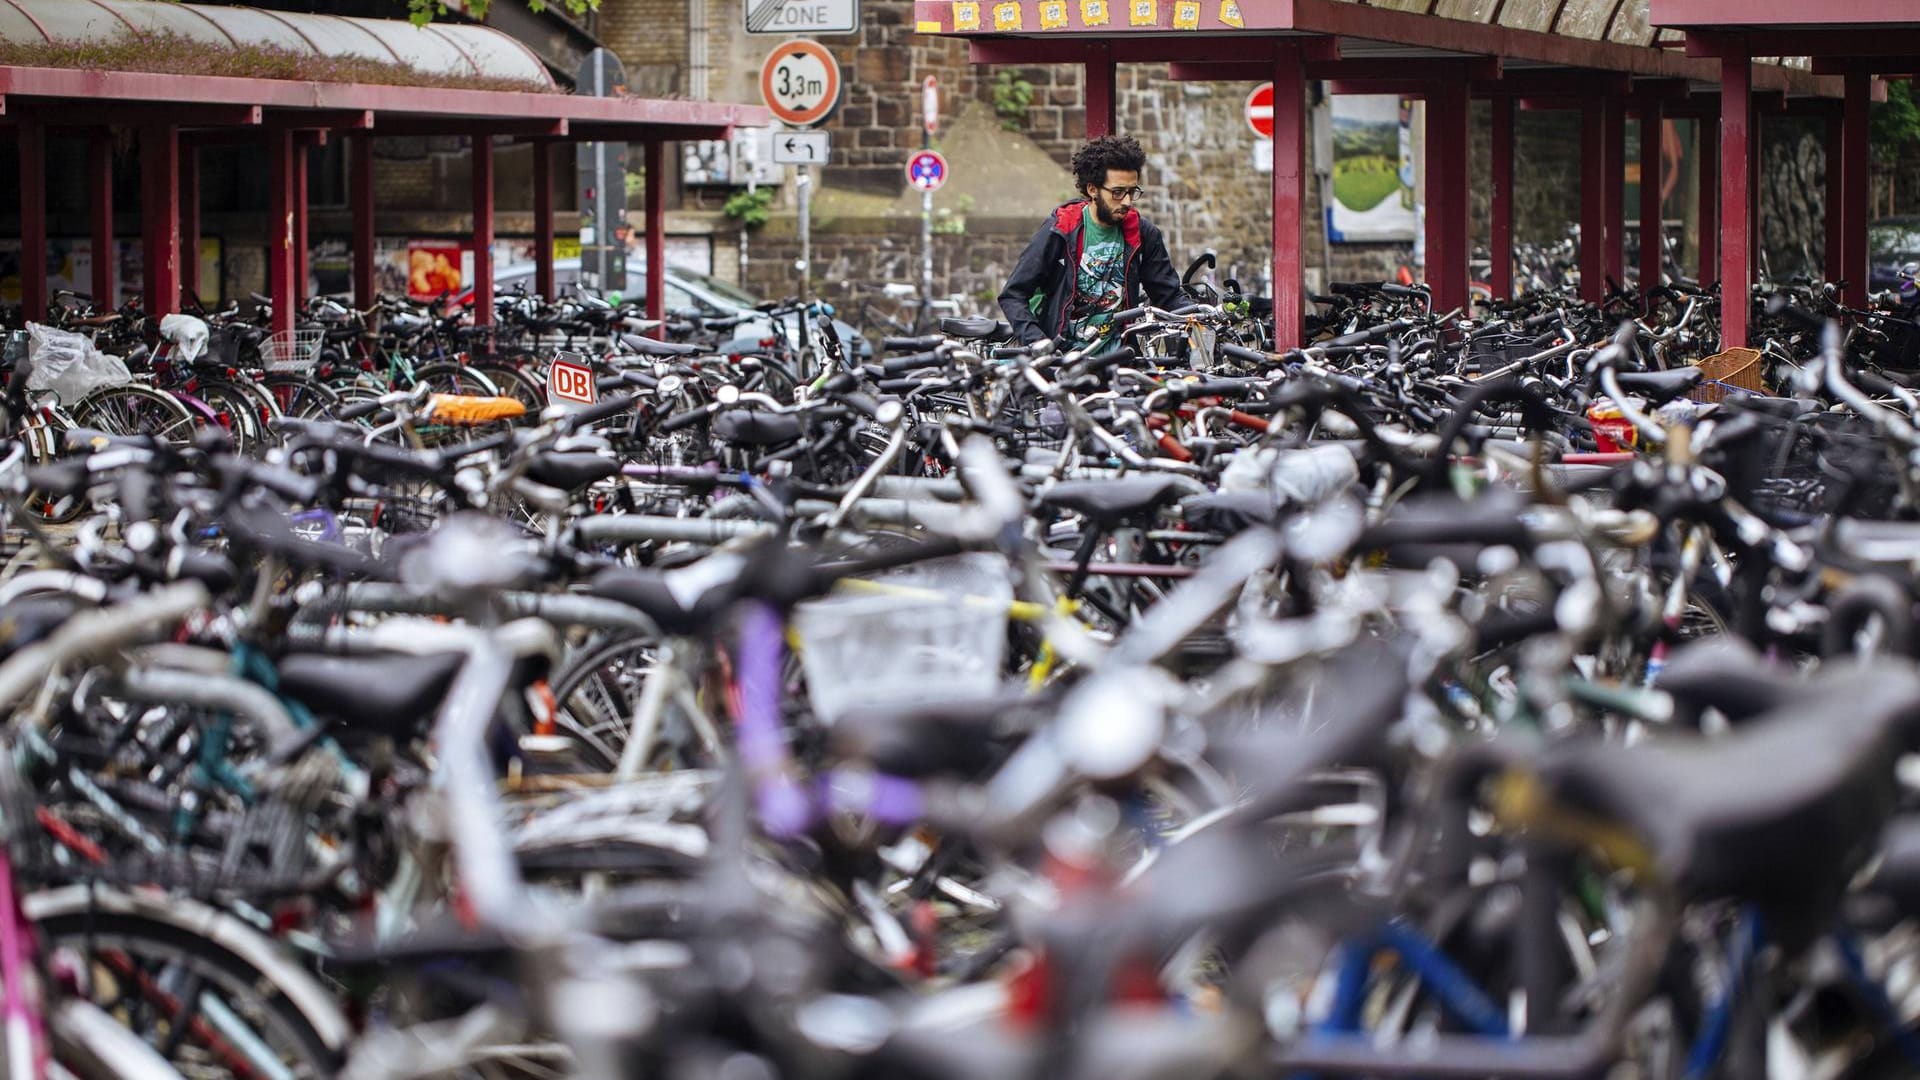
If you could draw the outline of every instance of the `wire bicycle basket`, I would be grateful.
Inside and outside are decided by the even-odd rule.
[[[304,373],[311,370],[317,365],[325,333],[324,329],[299,329],[274,333],[259,345],[263,369],[269,373]]]
[[[827,722],[857,709],[897,707],[951,700],[976,700],[990,695],[999,687],[1013,594],[1004,562],[989,555],[972,554],[925,562],[868,581],[843,584],[843,592],[800,606],[793,617],[811,700],[818,715]]]

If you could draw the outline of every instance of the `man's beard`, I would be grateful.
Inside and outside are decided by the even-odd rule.
[[[1117,226],[1128,210],[1124,207],[1118,211],[1109,211],[1102,201],[1095,199],[1094,204],[1096,217],[1100,224],[1110,227]]]

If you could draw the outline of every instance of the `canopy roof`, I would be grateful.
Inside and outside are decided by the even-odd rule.
[[[552,76],[537,56],[514,38],[482,25],[434,22],[422,27],[404,21],[273,11],[249,7],[176,3],[165,0],[0,0],[0,41],[12,43],[71,43],[105,41],[131,34],[167,34],[218,47],[264,46],[316,58],[364,60],[407,67],[432,75],[480,77],[553,88]]]
[[[1333,39],[1339,59],[1392,62],[1475,58],[1497,62],[1507,71],[1537,68],[1581,69],[1647,78],[1689,80],[1699,89],[1714,89],[1719,78],[1716,63],[1686,54],[1681,30],[1654,26],[1649,17],[1649,0],[1198,0],[1197,8],[1177,0],[1111,0],[1103,5],[1079,0],[916,0],[916,29],[921,33],[959,36],[997,43],[975,51],[975,61],[1017,61],[1025,52],[1040,60],[1045,50],[1037,43],[1053,37],[1111,41],[1113,59],[1140,62],[1166,60],[1198,67],[1255,59],[1256,44],[1243,59],[1225,39],[1309,36]],[[1839,86],[1813,77],[1803,58],[1756,57],[1755,87],[1798,95],[1838,95]]]

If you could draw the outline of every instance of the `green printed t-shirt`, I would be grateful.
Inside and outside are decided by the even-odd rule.
[[[1101,224],[1094,213],[1089,212],[1083,220],[1083,244],[1075,294],[1069,312],[1068,334],[1075,342],[1088,340],[1087,328],[1091,327],[1103,334],[1110,315],[1122,308],[1127,248],[1120,228]]]

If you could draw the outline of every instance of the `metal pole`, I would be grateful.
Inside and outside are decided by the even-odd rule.
[[[920,314],[915,328],[916,332],[925,332],[930,324],[933,282],[932,190],[922,192],[922,214],[921,229],[922,253]]]
[[[797,185],[799,202],[798,213],[798,230],[800,246],[800,255],[796,268],[800,273],[799,298],[804,303],[809,297],[810,259],[810,218],[812,171],[811,166],[803,165],[799,167]],[[803,314],[802,322],[804,328],[805,320]]]

